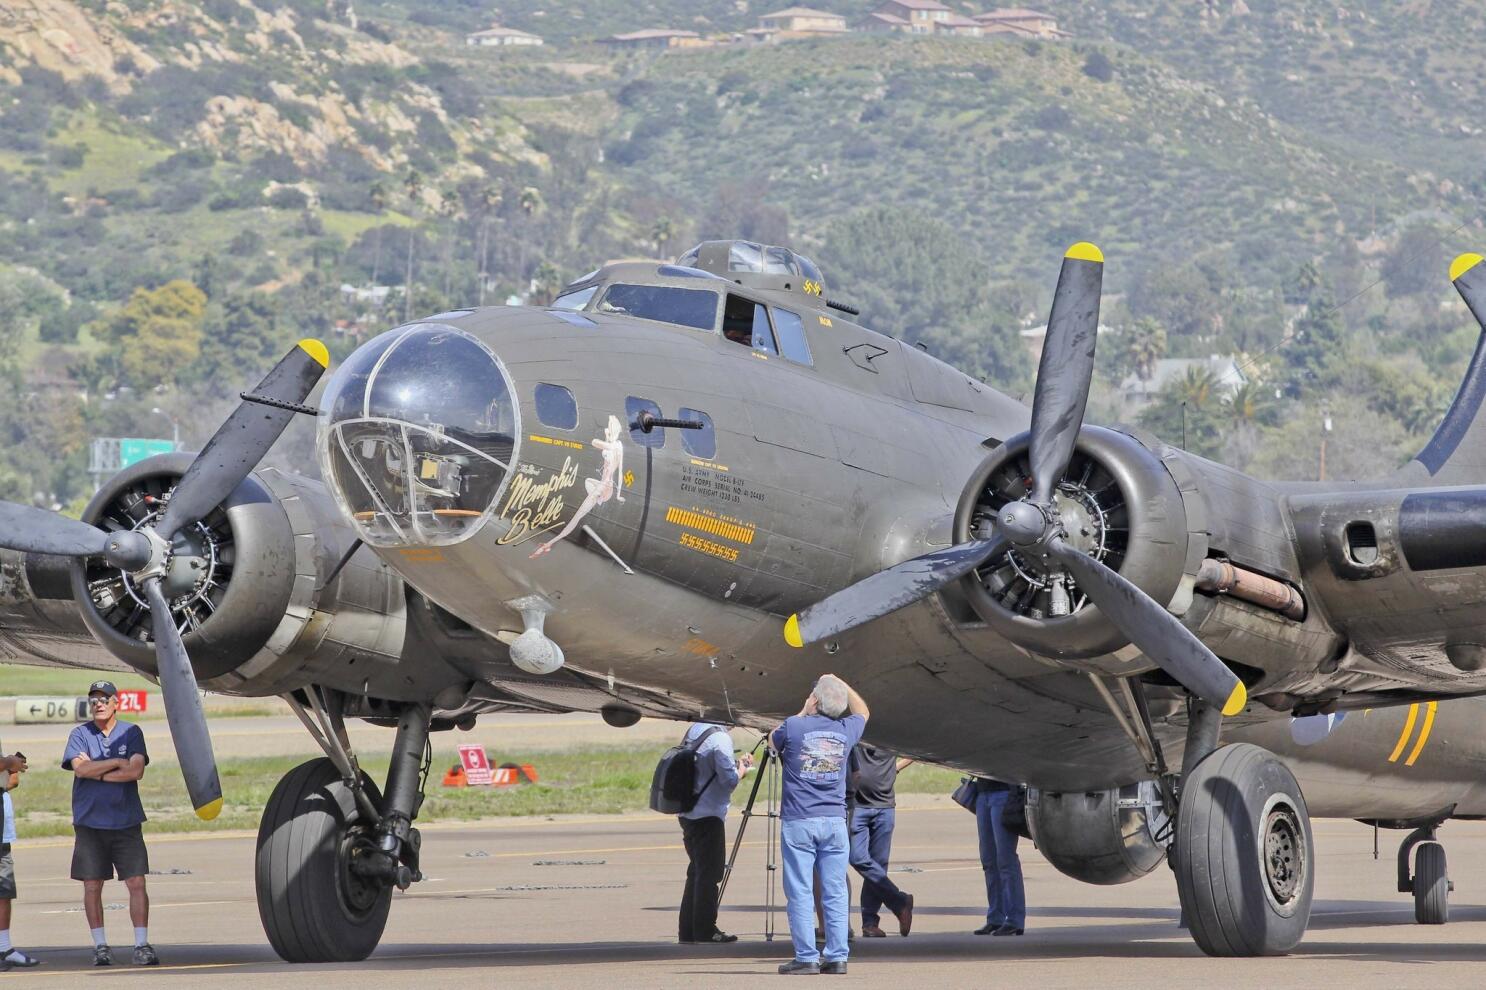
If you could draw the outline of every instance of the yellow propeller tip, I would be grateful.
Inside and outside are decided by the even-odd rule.
[[[1247,702],[1247,692],[1244,684],[1239,680],[1222,708],[1222,715],[1232,717],[1245,709]]]
[[[202,821],[211,821],[217,818],[223,806],[223,798],[219,797],[205,805],[195,809],[196,814]]]
[[[784,638],[789,645],[796,648],[802,648],[804,644],[799,628],[798,615],[793,613],[785,623],[784,632]]]
[[[1475,253],[1463,253],[1454,259],[1450,267],[1450,278],[1453,283],[1468,271],[1485,260],[1482,255]]]
[[[299,341],[298,346],[314,359],[324,368],[328,368],[330,361],[328,349],[321,341],[311,338],[306,338]]]
[[[1078,242],[1070,247],[1065,254],[1065,258],[1070,258],[1103,264],[1104,259],[1101,250],[1094,244],[1087,242]]]

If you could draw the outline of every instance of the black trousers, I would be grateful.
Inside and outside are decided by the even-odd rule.
[[[679,915],[678,937],[681,942],[705,941],[718,931],[719,886],[724,871],[726,854],[725,827],[723,819],[718,817],[706,817],[695,819],[679,818],[689,862]]]

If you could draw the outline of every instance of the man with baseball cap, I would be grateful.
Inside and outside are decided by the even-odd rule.
[[[115,684],[98,680],[88,688],[88,702],[92,720],[75,727],[68,740],[61,767],[74,772],[73,801],[74,849],[70,876],[84,884],[84,908],[94,944],[94,966],[112,965],[113,957],[105,935],[102,899],[103,883],[117,874],[129,891],[130,913],[135,935],[133,962],[137,965],[157,965],[159,960],[148,940],[147,852],[141,826],[146,819],[137,788],[149,759],[140,727],[117,719],[119,700]]]

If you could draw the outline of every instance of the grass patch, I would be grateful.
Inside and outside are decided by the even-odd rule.
[[[61,171],[49,181],[52,187],[61,192],[74,195],[86,194],[90,190],[104,191],[138,185],[145,170],[169,156],[173,151],[164,145],[135,133],[126,134],[106,124],[92,113],[81,113],[73,116],[51,142],[58,145],[83,144],[87,149],[80,168]]]
[[[325,230],[326,234],[336,236],[349,245],[365,231],[380,225],[412,226],[414,222],[410,217],[395,211],[389,211],[380,216],[374,214],[336,210],[324,210],[319,215]]]
[[[663,746],[582,748],[560,753],[512,754],[510,762],[534,764],[540,782],[503,788],[443,788],[439,782],[445,770],[458,761],[454,748],[435,747],[426,799],[418,822],[475,820],[489,817],[621,813],[645,810],[655,762]],[[281,777],[308,757],[225,759],[218,764],[226,802],[220,817],[212,823],[199,822],[192,814],[176,764],[159,754],[141,783],[141,796],[149,819],[148,832],[213,831],[257,828],[263,808]],[[23,838],[70,834],[71,774],[37,760],[14,795],[18,836]],[[949,793],[959,780],[958,772],[916,764],[899,775],[898,790],[902,793]],[[389,759],[382,754],[363,759],[363,766],[377,782],[385,779]],[[751,781],[746,778],[735,795],[735,805],[746,801]]]
[[[17,666],[7,666],[0,675],[0,696],[82,696],[92,682],[98,680],[109,680],[122,690],[145,690],[158,693],[158,687],[137,674],[103,670],[71,669]]]

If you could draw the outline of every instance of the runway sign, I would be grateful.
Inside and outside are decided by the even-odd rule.
[[[483,747],[477,744],[459,744],[458,750],[461,763],[469,786],[487,786],[492,784],[493,778],[492,770]]]
[[[53,723],[75,723],[87,719],[86,699],[74,697],[16,697],[15,702],[15,723],[20,724]]]

